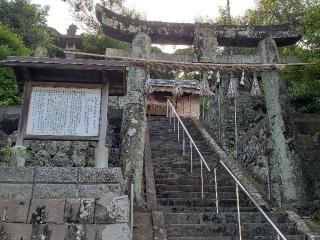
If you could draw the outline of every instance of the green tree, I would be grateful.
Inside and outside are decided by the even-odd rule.
[[[95,17],[95,5],[97,1],[91,0],[61,0],[66,2],[70,5],[73,16],[79,23],[83,25],[82,27],[87,29],[87,30],[96,32],[100,30],[100,25],[97,21]],[[124,0],[100,0],[99,3],[104,6],[120,14],[128,16],[135,18],[141,18],[144,16],[133,9],[129,9],[124,6]]]
[[[45,47],[49,49],[53,48],[53,41],[55,36],[54,31],[47,26],[46,19],[48,13],[49,7],[45,7],[41,8],[39,5],[33,4],[28,0],[0,0],[0,23],[5,26],[6,26],[14,32],[21,36],[25,43],[29,48],[34,49],[39,46]]]
[[[25,46],[21,38],[16,34],[12,32],[4,26],[0,25],[0,60],[4,59],[8,56],[29,56],[32,51]],[[8,68],[0,68],[0,105],[20,104],[21,100],[21,95],[18,90],[14,79],[14,75],[12,70]]]
[[[91,33],[93,34],[84,34],[83,39],[83,51],[86,52],[100,54],[105,54],[105,52],[106,48],[125,49],[129,48],[130,46],[128,43],[122,42],[112,38],[99,33],[95,34]]]

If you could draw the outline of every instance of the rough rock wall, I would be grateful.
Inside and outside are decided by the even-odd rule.
[[[307,192],[311,198],[311,200],[316,199],[320,199],[320,137],[320,114],[295,114],[295,121],[297,128],[298,132],[297,139],[297,146],[299,150],[303,153],[303,166],[304,174],[306,178],[308,189],[307,187]]]
[[[267,119],[263,119],[252,129],[247,132],[242,138],[239,143],[239,148],[237,160],[248,170],[251,172],[254,177],[264,184],[268,184],[270,162],[272,158],[273,154],[274,143],[271,139],[271,135]]]
[[[27,140],[23,142],[27,149],[29,158],[26,162],[26,166],[46,166],[69,167],[93,167],[95,163],[95,148],[98,142],[90,141],[59,141]],[[116,166],[120,166],[119,157],[120,153],[119,149],[122,115],[122,111],[110,110],[109,119],[108,118],[109,123],[107,133],[106,146],[110,148],[109,166],[113,167]],[[0,118],[0,144],[2,147],[6,146],[10,146],[15,144],[16,135],[18,127],[19,115],[20,108],[16,106],[14,111],[1,111]],[[9,159],[5,159],[4,155],[0,153],[0,165],[15,165]]]
[[[250,129],[254,127],[257,123],[264,115],[264,101],[260,98],[253,97],[250,95],[251,85],[252,81],[248,75],[245,82],[245,86],[238,86],[239,96],[237,99],[237,119],[238,131],[239,139]],[[227,97],[227,95],[229,80],[227,76],[224,76],[222,82],[221,89],[217,91],[220,93],[221,109],[221,124],[220,129],[221,135],[220,142],[224,148],[224,150],[230,153],[234,151],[235,145],[235,135],[234,112],[234,105]],[[205,123],[207,128],[208,128],[214,132],[217,139],[219,139],[219,118],[218,95],[212,102],[211,101],[205,114],[206,118]]]
[[[277,180],[277,169],[275,169],[274,148],[274,143],[272,139],[269,124],[266,118],[257,123],[257,126],[247,132],[241,139],[239,143],[238,161],[261,183],[267,185],[268,181],[268,176],[270,176],[272,191],[271,198],[276,191],[276,184],[274,184]],[[306,188],[309,200],[318,199],[320,198],[320,131],[320,114],[295,114],[294,117],[298,132],[297,139],[297,151],[301,152],[302,158],[303,174],[307,181],[307,188]]]

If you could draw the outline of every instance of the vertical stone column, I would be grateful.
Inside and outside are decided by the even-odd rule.
[[[274,154],[273,175],[276,180],[276,186],[272,186],[276,191],[276,199],[280,205],[286,208],[294,207],[297,204],[303,199],[303,183],[302,179],[300,158],[295,151],[295,139],[294,126],[290,112],[290,106],[288,101],[284,79],[278,70],[262,71],[262,80],[265,99],[272,138],[275,144]],[[270,38],[266,38],[259,43],[258,48],[263,63],[268,64],[275,64],[279,63],[279,57],[277,45],[274,40]]]
[[[147,80],[148,74],[147,69],[131,66],[129,69],[127,83],[127,91],[126,102],[124,109],[121,137],[121,163],[127,189],[129,189],[131,183],[134,183],[134,191],[137,203],[142,203],[143,170],[144,148],[144,137],[146,126],[146,113],[145,90],[145,81]],[[151,50],[151,40],[149,36],[144,34],[138,34],[134,39],[132,43],[132,57],[137,58],[148,58]]]

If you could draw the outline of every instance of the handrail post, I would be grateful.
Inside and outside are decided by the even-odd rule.
[[[203,162],[201,158],[200,160],[200,166],[201,170],[200,168],[201,174],[201,194],[203,200],[204,197],[204,183],[203,168]]]
[[[177,117],[173,116],[174,124],[174,132],[176,132],[176,125],[175,127],[176,122],[175,118]]]
[[[237,210],[238,220],[239,236],[239,240],[242,240],[241,222],[240,204],[239,193],[239,186],[237,182],[236,185],[236,189],[237,205]]]
[[[169,115],[169,106],[168,101],[167,99],[166,106],[166,117],[170,116]]]
[[[177,128],[178,132],[177,130],[178,134],[178,142],[180,142],[180,126],[179,128],[180,125],[178,120],[177,123]]]
[[[190,138],[190,154],[191,162],[190,171],[192,175],[193,171],[193,157],[192,154],[193,156],[192,149],[192,143]]]
[[[133,237],[133,230],[134,218],[133,214],[134,204],[134,186],[135,185],[131,184],[130,205],[130,219],[131,227],[130,225],[131,230],[130,228],[131,232],[131,236]]]
[[[183,156],[185,156],[185,135],[184,130],[182,130],[183,134]]]
[[[215,188],[215,192],[216,208],[216,212],[219,213],[219,203],[218,194],[218,190],[217,175],[217,170],[218,169],[214,168],[214,174]]]

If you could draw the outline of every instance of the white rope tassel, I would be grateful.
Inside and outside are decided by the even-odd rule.
[[[200,94],[202,97],[207,96],[213,96],[214,94],[210,89],[210,87],[208,81],[208,77],[207,73],[204,73],[203,76],[203,83],[200,90]]]
[[[233,74],[231,74],[230,77],[230,81],[227,95],[229,99],[234,99],[239,96],[237,89],[237,85],[236,80]]]
[[[262,95],[262,94],[259,84],[257,77],[257,75],[255,71],[254,73],[254,77],[252,87],[251,94],[252,96],[256,96],[257,97]]]
[[[245,81],[244,83],[245,77],[245,72],[243,69],[240,83],[243,87],[245,85]]]
[[[152,94],[154,90],[151,84],[151,79],[150,81],[149,77],[145,84],[145,90],[146,94]]]
[[[178,73],[175,79],[176,82],[175,85],[173,92],[173,95],[178,97],[183,95],[183,91],[180,79],[178,75]]]
[[[221,77],[219,69],[216,74],[216,81],[218,85],[221,81]]]

